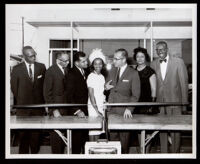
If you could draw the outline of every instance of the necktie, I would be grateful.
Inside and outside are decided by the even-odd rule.
[[[166,58],[164,59],[160,59],[160,63],[165,62],[166,64],[167,60]]]
[[[63,71],[64,76],[65,74],[65,67],[62,67]]]
[[[32,71],[31,64],[29,64],[29,76],[32,82],[33,82],[33,76]]]
[[[117,83],[120,77],[120,68],[118,68],[116,80]]]
[[[82,74],[85,80],[85,74],[83,69],[81,69]]]

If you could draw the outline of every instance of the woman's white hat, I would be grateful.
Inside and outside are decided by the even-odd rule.
[[[106,58],[102,51],[102,49],[96,48],[97,49],[93,49],[91,54],[89,56],[89,60],[91,64],[95,59],[99,58],[103,60],[104,63],[106,63]]]

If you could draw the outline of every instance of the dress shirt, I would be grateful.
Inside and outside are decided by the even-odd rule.
[[[119,79],[127,67],[127,64],[125,64],[125,65],[119,68],[120,70],[119,77]]]
[[[58,66],[64,75],[65,75],[65,73],[63,67],[59,64],[57,63]]]
[[[166,61],[167,62],[164,62],[160,63],[160,66],[162,78],[164,81],[166,74],[167,66],[169,58],[169,55],[167,55],[166,59],[165,57]]]
[[[24,60],[28,73],[28,74],[30,78],[29,66],[30,64],[28,63]],[[34,65],[35,64],[31,64],[32,75],[33,77],[32,77],[34,81]]]
[[[78,67],[78,66],[75,65],[79,70],[83,76],[85,80],[85,73],[83,69]]]

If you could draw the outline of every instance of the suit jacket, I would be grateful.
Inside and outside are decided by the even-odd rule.
[[[187,96],[188,98],[188,77],[186,68],[184,63],[182,59],[174,57],[169,56],[169,59],[167,67],[165,79],[163,80],[161,75],[160,64],[159,59],[154,60],[151,64],[151,67],[155,70],[157,78],[157,101],[160,102],[186,102],[188,101]]]
[[[128,66],[127,67],[121,76],[118,81],[118,83],[116,82],[117,76],[117,72],[118,68],[114,67],[109,73],[108,77],[106,81],[112,80],[112,82],[111,84],[115,87],[110,90],[110,94],[108,100],[109,103],[127,103],[136,102],[139,100],[140,94],[140,79],[137,71]],[[112,107],[110,111],[111,113],[115,113],[122,114],[124,113],[126,107]],[[133,111],[134,107],[127,107],[132,111]]]
[[[43,64],[36,62],[34,64],[34,81],[33,83],[29,77],[28,71],[24,62],[23,62],[14,67],[11,74],[11,89],[13,93],[16,100],[16,104],[19,105],[36,104],[40,104],[44,103],[43,92],[42,93],[43,87],[43,83],[46,69],[44,64]],[[35,113],[33,113],[33,110],[27,109],[20,109],[16,111],[18,116],[19,115],[30,115]],[[34,110],[36,113],[34,114],[40,114],[39,115],[44,113],[44,111],[40,109],[34,109]]]
[[[86,81],[83,76],[79,70],[75,65],[69,72],[66,78],[66,89],[67,103],[76,104],[87,104],[88,98],[88,90],[87,86]],[[86,115],[88,115],[87,107],[76,107],[69,110],[70,113],[68,114],[72,115],[76,110],[81,108]],[[87,77],[87,72],[85,71],[86,79]]]
[[[59,103],[66,103],[66,99],[65,82],[65,76],[56,63],[55,65],[51,66],[46,72],[44,83],[43,94],[44,94],[45,102],[50,104],[50,103],[54,104]],[[61,114],[62,115],[66,113],[67,113],[65,109],[59,109],[59,110]],[[56,110],[51,108],[49,109],[50,115],[52,115],[53,110]]]

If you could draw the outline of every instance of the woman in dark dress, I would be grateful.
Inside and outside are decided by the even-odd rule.
[[[141,94],[139,100],[139,102],[155,102],[156,100],[156,78],[155,71],[150,67],[146,65],[146,62],[149,62],[150,60],[149,56],[146,49],[144,48],[139,47],[135,49],[134,50],[134,55],[133,57],[134,59],[137,63],[137,65],[135,69],[138,71],[140,79],[141,85]],[[156,114],[158,111],[154,109],[151,108],[153,107],[145,106],[140,106],[142,107],[137,107],[134,109],[134,113],[137,114]],[[149,143],[146,148],[146,152],[148,153],[149,152],[151,143]],[[140,134],[138,134],[139,144],[140,142]]]
[[[150,60],[149,56],[146,49],[144,48],[139,47],[135,49],[134,50],[134,55],[133,57],[134,59],[137,63],[137,65],[135,69],[138,71],[140,79],[141,85],[141,94],[139,100],[139,102],[155,102],[156,98],[156,78],[155,71],[150,67],[146,65],[146,62],[149,62]],[[152,113],[151,108],[147,107],[149,106],[145,106],[143,107],[139,107],[135,108],[134,112],[138,114],[150,114]]]

